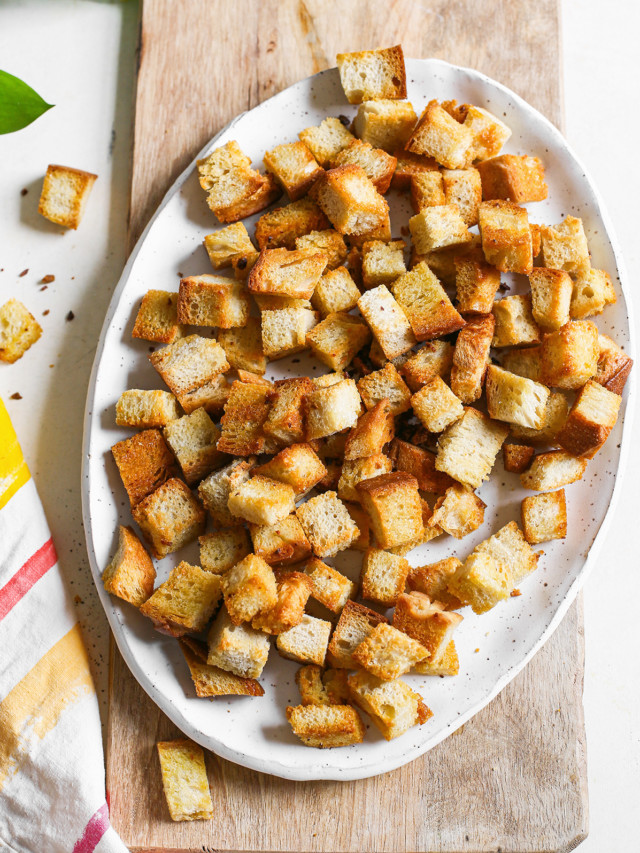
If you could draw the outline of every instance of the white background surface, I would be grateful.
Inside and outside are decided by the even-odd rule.
[[[0,11],[1,68],[27,80],[55,108],[20,133],[0,138],[0,304],[13,295],[23,301],[44,327],[42,339],[15,366],[0,365],[0,393],[10,412],[47,513],[63,568],[73,586],[100,696],[106,692],[107,628],[88,570],[80,512],[80,445],[85,395],[95,344],[109,299],[124,264],[137,18],[135,2],[5,2]],[[637,616],[638,563],[636,530],[640,495],[640,442],[630,456],[619,509],[597,565],[585,587],[586,648],[585,709],[587,724],[590,797],[590,835],[580,848],[581,853],[620,853],[637,849],[636,813],[640,786],[640,625]],[[637,200],[640,195],[640,172],[636,167],[640,121],[637,110],[640,74],[637,34],[640,30],[640,5],[630,0],[563,0],[566,135],[593,175],[612,217],[632,281],[640,260],[637,238]],[[42,175],[51,161],[89,170],[99,175],[83,222],[78,232],[63,232],[36,213]],[[45,274],[55,274],[55,282],[42,291],[38,283]],[[636,325],[640,317],[640,295],[635,300]],[[9,399],[15,391],[23,395],[21,400]]]

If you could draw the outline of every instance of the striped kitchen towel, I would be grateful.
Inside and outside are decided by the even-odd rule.
[[[126,853],[126,848],[110,825],[105,795],[104,761],[98,705],[85,648],[68,589],[61,574],[45,515],[4,404],[0,401],[0,849],[22,853]]]

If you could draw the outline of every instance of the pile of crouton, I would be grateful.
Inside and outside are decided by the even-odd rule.
[[[178,639],[198,697],[230,695],[262,696],[259,680],[274,644],[277,654],[296,662],[301,704],[285,709],[292,731],[309,747],[339,747],[363,741],[362,711],[389,740],[432,716],[422,697],[401,678],[406,673],[454,677],[460,670],[454,637],[465,607],[480,615],[508,599],[539,563],[532,545],[567,535],[565,487],[579,479],[614,427],[632,361],[612,339],[600,333],[592,318],[617,299],[608,273],[592,268],[583,221],[568,215],[559,225],[533,224],[523,204],[547,198],[543,163],[534,155],[500,154],[511,133],[504,122],[477,105],[430,101],[419,118],[407,98],[404,59],[399,47],[337,56],[346,99],[359,107],[353,122],[332,116],[265,153],[262,173],[232,140],[197,163],[208,206],[223,226],[203,239],[214,273],[182,278],[178,293],[150,289],[141,302],[132,336],[161,345],[149,355],[163,389],[126,391],[116,403],[116,424],[139,430],[111,448],[139,531],[121,526],[118,551],[104,574],[105,589],[138,607],[157,629]],[[523,500],[519,522],[512,520],[468,553],[415,567],[406,555],[437,536],[463,539],[483,524],[485,505],[476,492],[489,477],[501,450],[506,471],[518,473],[523,487],[535,493]],[[307,350],[331,372],[269,381],[264,376],[270,363]],[[414,211],[405,237],[394,236],[385,195],[390,189],[409,194]],[[181,562],[156,589],[154,563],[199,538],[200,565]],[[346,548],[362,552],[362,570],[357,585],[330,563]],[[528,292],[505,296],[500,273],[519,273]],[[286,202],[261,214],[252,238],[241,220],[265,210],[285,193]]]

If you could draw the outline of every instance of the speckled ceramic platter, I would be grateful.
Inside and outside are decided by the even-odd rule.
[[[148,361],[149,345],[130,336],[141,297],[150,287],[177,291],[179,276],[211,272],[201,239],[220,226],[205,204],[194,162],[171,188],[135,248],[114,295],[102,331],[88,395],[84,438],[83,507],[89,557],[96,585],[120,651],[142,687],[184,733],[225,758],[253,769],[292,779],[356,779],[383,773],[409,762],[439,743],[489,702],[512,679],[555,630],[594,564],[617,497],[616,478],[624,468],[630,429],[629,387],[625,392],[619,422],[603,450],[590,462],[584,480],[567,488],[569,531],[566,540],[545,543],[537,571],[521,584],[521,593],[479,618],[467,608],[455,638],[461,664],[458,678],[406,676],[406,680],[422,694],[435,715],[426,723],[387,743],[371,725],[361,746],[321,751],[304,747],[291,733],[285,717],[285,705],[300,702],[294,680],[296,665],[272,651],[261,680],[266,695],[258,699],[239,697],[209,701],[196,698],[177,642],[154,631],[150,623],[133,608],[104,593],[100,575],[115,549],[117,524],[132,524],[128,502],[109,449],[131,432],[116,427],[114,408],[119,395],[128,388],[162,388],[162,383]],[[555,127],[511,91],[477,72],[434,60],[407,60],[408,96],[418,114],[429,99],[454,99],[483,106],[507,122],[514,132],[504,152],[536,154],[545,162],[549,200],[528,206],[532,222],[555,223],[568,213],[583,218],[595,267],[607,270],[615,283],[618,301],[596,320],[599,327],[630,352],[633,344],[622,264],[602,202],[583,168]],[[298,132],[330,115],[354,116],[355,108],[346,104],[335,68],[302,81],[234,120],[198,156],[234,138],[259,167],[264,151],[278,143],[296,140]],[[408,554],[411,564],[419,565],[452,555],[464,559],[473,547],[511,519],[518,519],[523,492],[516,475],[504,473],[500,456],[490,479],[478,492],[487,505],[483,526],[461,541],[444,536]],[[269,364],[268,379],[326,372],[314,359],[298,356]],[[389,193],[394,234],[399,234],[410,214],[407,198]],[[196,544],[156,564],[161,582],[180,559],[198,562]],[[336,557],[334,564],[355,579],[359,570],[360,555]],[[515,294],[527,285],[525,277],[505,277]]]

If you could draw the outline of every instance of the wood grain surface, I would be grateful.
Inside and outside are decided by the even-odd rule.
[[[182,853],[189,851],[303,851],[381,853],[388,851],[487,852],[563,851],[575,848],[586,835],[588,809],[582,691],[584,657],[581,602],[574,604],[551,640],[497,698],[461,730],[412,764],[377,778],[353,782],[290,782],[250,771],[208,753],[207,762],[216,818],[210,822],[171,823],[163,797],[155,743],[180,734],[138,686],[112,642],[109,720],[107,742],[107,782],[113,824],[131,850]],[[561,127],[562,121],[558,0],[430,0],[279,0],[143,0],[130,219],[130,245],[135,241],[167,188],[211,136],[233,117],[301,78],[334,64],[336,52],[402,43],[407,57],[437,57],[478,69],[506,83]]]

